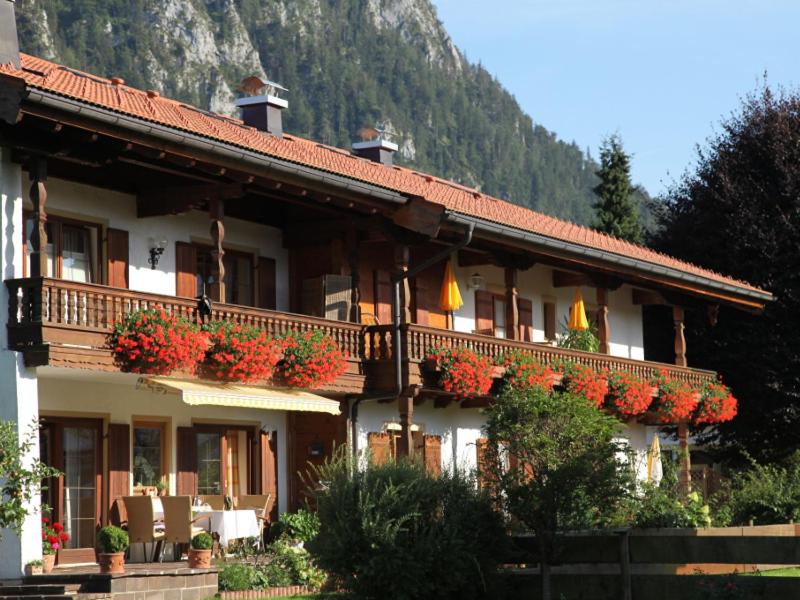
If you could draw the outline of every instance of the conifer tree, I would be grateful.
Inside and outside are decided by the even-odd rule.
[[[639,220],[638,212],[633,200],[635,189],[630,180],[630,157],[624,151],[619,135],[611,135],[602,142],[600,149],[601,168],[596,172],[601,181],[593,190],[599,199],[594,205],[596,216],[595,229],[635,243],[641,243],[643,238],[643,230]]]

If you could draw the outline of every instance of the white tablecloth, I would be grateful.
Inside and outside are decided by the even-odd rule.
[[[255,511],[251,509],[250,510],[208,511],[201,511],[195,514],[195,518],[210,516],[210,530],[219,534],[219,540],[222,547],[226,547],[229,541],[242,538],[259,536],[260,530]],[[203,520],[199,520],[196,524],[202,527],[206,525]]]
[[[163,520],[164,514],[163,504],[160,497],[152,497],[153,511],[153,516],[154,520],[159,521]]]

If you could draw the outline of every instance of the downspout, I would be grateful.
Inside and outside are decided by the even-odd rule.
[[[475,226],[474,223],[469,223],[462,240],[455,244],[446,248],[412,268],[392,276],[393,295],[392,300],[392,351],[395,367],[395,387],[393,391],[375,396],[361,396],[352,401],[350,405],[351,444],[354,458],[358,457],[358,407],[363,402],[392,400],[398,398],[403,392],[401,337],[401,285],[403,281],[414,276],[445,259],[455,252],[471,243]]]

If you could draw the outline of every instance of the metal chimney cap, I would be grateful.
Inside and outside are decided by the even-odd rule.
[[[234,103],[236,107],[240,107],[260,105],[270,105],[282,109],[288,108],[288,102],[287,100],[270,95],[261,95],[257,96],[244,97],[236,100]]]
[[[394,152],[398,150],[399,148],[398,144],[378,137],[377,139],[358,142],[354,142],[351,149],[356,150],[379,149]]]

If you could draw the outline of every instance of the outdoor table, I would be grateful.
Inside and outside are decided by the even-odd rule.
[[[261,532],[256,515],[256,511],[252,509],[238,510],[200,510],[195,511],[197,516],[209,517],[210,522],[209,529],[219,535],[219,543],[223,548],[227,547],[229,541],[236,539],[259,536]]]

